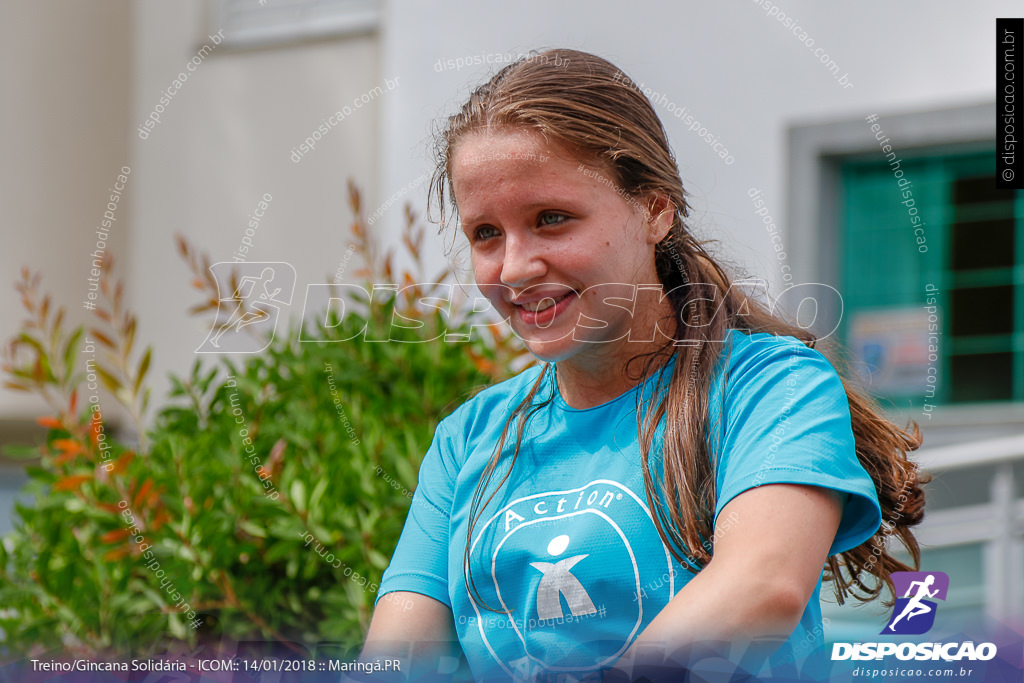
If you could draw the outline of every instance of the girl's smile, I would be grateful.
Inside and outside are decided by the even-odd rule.
[[[536,133],[507,128],[470,134],[459,143],[452,160],[452,179],[463,231],[469,241],[475,281],[485,296],[536,356],[547,361],[564,361],[608,373],[610,361],[624,361],[641,350],[637,347],[626,349],[631,332],[635,339],[649,339],[657,318],[667,313],[663,310],[633,310],[633,306],[611,305],[605,300],[621,298],[632,302],[637,284],[658,285],[653,249],[670,227],[667,222],[649,223],[640,204],[613,185],[609,172],[596,173],[561,147],[548,143]]]

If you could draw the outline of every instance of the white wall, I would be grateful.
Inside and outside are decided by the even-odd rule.
[[[155,344],[154,381],[168,371],[186,373],[211,321],[187,317],[186,310],[200,301],[199,293],[190,287],[187,267],[177,254],[172,237],[178,232],[210,254],[211,261],[231,261],[263,193],[273,197],[254,237],[247,261],[286,261],[299,273],[294,307],[301,308],[307,282],[322,282],[336,270],[349,242],[346,179],[351,177],[373,198],[376,192],[379,101],[368,104],[330,130],[317,147],[295,164],[289,154],[329,116],[378,84],[377,36],[369,34],[270,48],[236,51],[218,46],[189,77],[165,109],[160,122],[145,141],[133,134],[133,229],[130,247],[131,304],[139,314],[144,341]],[[131,120],[133,132],[159,103],[160,95],[219,27],[209,25],[204,2],[191,0],[180,3],[137,3],[134,28],[136,65]],[[162,396],[166,382],[154,382],[154,397]]]
[[[723,241],[723,252],[777,285],[780,281],[767,232],[753,213],[748,188],[761,188],[775,222],[785,228],[785,126],[794,121],[840,119],[993,100],[995,16],[1015,16],[1018,3],[934,1],[821,3],[808,0],[782,0],[779,4],[839,66],[854,86],[844,89],[801,41],[752,0],[717,3],[636,1],[628,4],[573,0],[557,3],[535,0],[514,3],[451,1],[441,13],[430,3],[390,2],[383,48],[383,72],[401,75],[403,87],[385,106],[382,194],[387,195],[430,167],[426,145],[431,118],[450,113],[497,68],[484,66],[436,72],[436,60],[562,46],[598,53],[693,115],[715,134],[736,159],[727,167],[712,149],[663,107],[657,107],[676,153],[685,187],[693,194],[694,221],[706,235]]]
[[[137,349],[152,343],[154,404],[159,405],[168,385],[166,372],[186,373],[210,325],[185,313],[200,300],[172,238],[179,231],[215,260],[230,260],[263,193],[273,196],[246,260],[286,261],[296,267],[298,308],[307,282],[322,282],[336,271],[350,241],[346,181],[352,177],[365,192],[367,206],[376,207],[380,105],[389,94],[360,108],[329,131],[313,151],[294,164],[289,154],[327,118],[379,84],[378,35],[366,33],[250,50],[215,46],[164,107],[158,125],[142,140],[136,130],[160,103],[161,95],[219,27],[210,25],[207,0],[168,2],[17,0],[0,4],[0,83],[4,89],[0,111],[0,200],[5,208],[0,266],[0,334],[5,342],[18,328],[23,315],[11,285],[23,263],[44,273],[43,287],[79,321],[92,321],[82,308],[99,223],[118,170],[125,164],[132,170],[107,248],[119,264],[116,272],[125,279],[127,306],[139,316]],[[0,388],[0,417],[30,418],[44,411],[43,403]]]
[[[139,313],[141,342],[156,344],[153,377],[187,370],[209,323],[184,314],[198,300],[171,238],[180,231],[217,260],[229,260],[262,193],[274,196],[248,259],[293,262],[299,273],[297,292],[334,272],[348,244],[345,179],[352,176],[365,188],[367,213],[430,169],[430,126],[455,108],[495,67],[482,66],[437,72],[437,60],[566,45],[602,54],[697,117],[729,150],[736,162],[727,167],[706,143],[660,106],[702,234],[723,240],[722,252],[778,284],[768,235],[754,215],[746,190],[760,187],[777,222],[785,230],[785,125],[794,121],[839,119],[992,100],[994,17],[1013,14],[1015,4],[935,2],[825,4],[793,0],[782,6],[841,67],[855,87],[843,89],[807,47],[755,3],[631,3],[628,13],[612,2],[446,3],[442,12],[429,2],[384,1],[381,33],[243,51],[216,47],[170,102],[147,140],[134,133],[184,66],[218,28],[209,24],[205,1],[90,3],[14,1],[2,7],[4,108],[0,108],[0,128],[5,150],[0,189],[5,208],[0,314],[5,338],[15,329],[21,313],[8,284],[22,262],[41,269],[57,299],[79,314],[94,234],[113,175],[126,162],[133,170],[112,245],[129,280],[129,305]],[[336,127],[297,165],[288,155],[325,118],[386,79],[401,83]],[[41,407],[0,390],[0,413],[30,415]],[[373,228],[393,236],[403,220],[399,201]],[[405,196],[421,209],[425,207],[425,184]],[[433,258],[441,260],[442,239],[431,235]]]
[[[24,265],[43,275],[41,289],[54,293],[54,304],[67,307],[69,324],[79,324],[92,319],[83,308],[99,225],[119,169],[130,160],[130,142],[128,136],[131,69],[130,3],[124,0],[89,3],[10,0],[0,4],[0,206],[4,208],[0,223],[0,340],[4,343],[18,330],[25,315],[13,285]],[[0,416],[30,418],[47,411],[44,403],[35,397],[0,388]],[[109,233],[109,246],[123,255],[127,213],[131,197],[115,213],[121,219]]]

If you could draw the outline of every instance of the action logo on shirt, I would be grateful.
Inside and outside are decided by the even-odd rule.
[[[485,602],[508,613],[487,611],[470,598],[477,617],[465,635],[479,639],[506,674],[528,679],[540,670],[574,672],[593,670],[612,665],[644,627],[680,588],[680,574],[659,535],[648,508],[633,490],[613,480],[596,480],[578,488],[536,494],[513,500],[484,522],[471,547],[470,558],[475,584]]]

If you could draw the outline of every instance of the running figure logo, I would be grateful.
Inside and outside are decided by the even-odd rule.
[[[541,572],[543,576],[538,587],[537,598],[538,619],[543,620],[557,619],[563,617],[563,612],[560,597],[564,594],[572,616],[584,616],[598,612],[589,595],[580,582],[571,572],[573,566],[590,555],[584,554],[562,559],[556,563],[544,562],[533,562],[529,564]],[[560,535],[551,540],[547,547],[548,554],[557,557],[567,549],[571,538],[567,535]]]
[[[937,604],[927,598],[946,600],[950,577],[943,572],[893,572],[892,577],[897,597],[891,619],[881,633],[885,634],[918,635],[923,634],[933,627]]]
[[[282,306],[290,305],[296,278],[295,270],[290,264],[282,262],[254,262],[248,263],[220,262],[209,267],[218,285],[218,308],[212,329],[195,353],[214,353],[221,352],[254,353],[264,350],[272,341]]]

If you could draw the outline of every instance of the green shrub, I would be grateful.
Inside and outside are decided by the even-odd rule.
[[[6,352],[7,387],[46,395],[55,414],[39,420],[50,431],[28,471],[34,503],[16,506],[16,529],[0,543],[0,625],[9,656],[23,656],[54,648],[86,654],[179,651],[222,639],[360,643],[368,625],[378,583],[397,542],[415,488],[417,469],[438,421],[480,387],[500,378],[523,352],[514,339],[498,334],[461,343],[423,342],[445,329],[467,331],[473,318],[451,321],[416,304],[417,290],[317,328],[317,343],[297,343],[298,331],[277,335],[267,350],[237,365],[214,356],[206,368],[197,360],[188,378],[173,378],[170,399],[144,429],[149,394],[144,385],[151,351],[133,352],[135,318],[121,307],[120,286],[113,284],[108,267],[101,280],[106,303],[97,309],[100,324],[88,331],[64,329],[63,317],[38,290],[39,280],[25,271],[18,287],[30,316]],[[86,382],[91,371],[139,422],[141,439],[130,445],[106,435],[101,410],[95,421]],[[425,325],[415,332],[391,327],[391,335],[419,343],[339,342],[362,329],[387,333],[394,310]],[[352,225],[360,251],[371,263],[358,274],[370,281],[391,274],[392,254],[378,264],[363,220]],[[217,303],[205,270],[210,263],[178,239],[208,299],[201,312]],[[404,241],[417,267],[423,231],[409,212]],[[95,367],[81,368],[80,349],[87,338],[103,349]],[[352,189],[352,204],[359,217],[358,194]],[[413,282],[411,272],[395,280]]]

